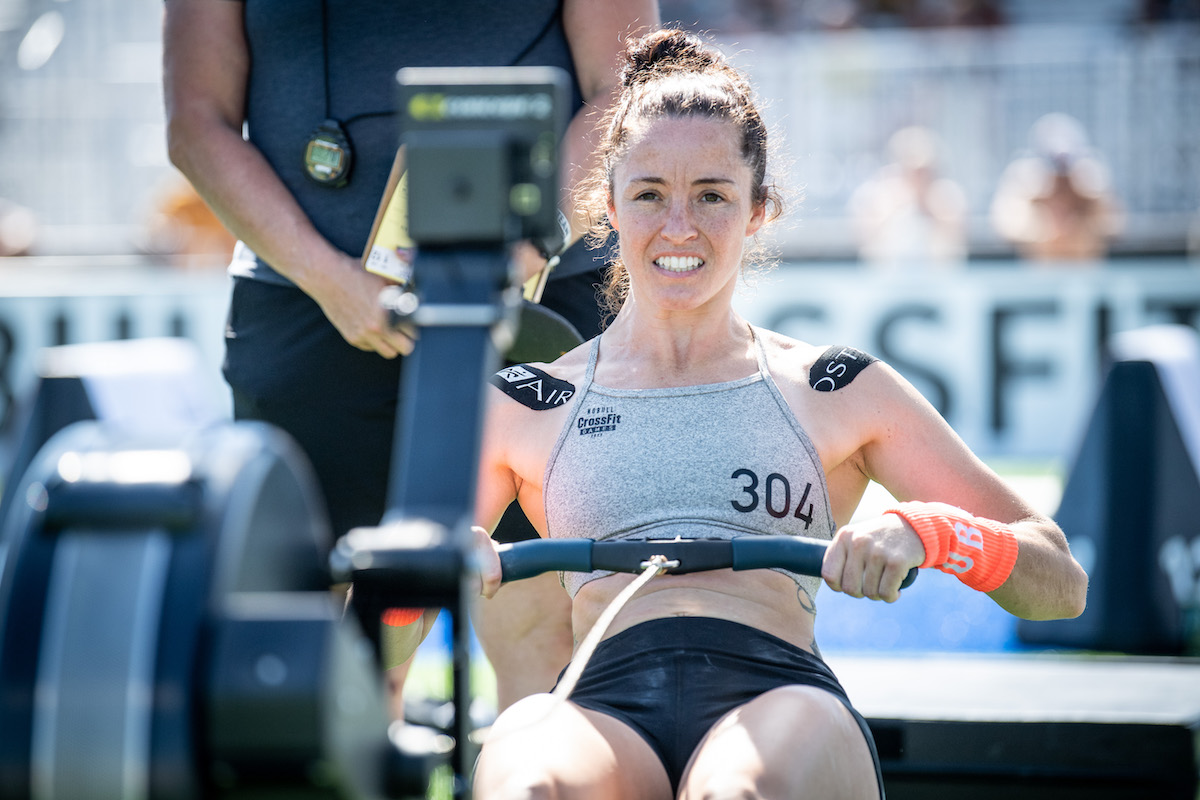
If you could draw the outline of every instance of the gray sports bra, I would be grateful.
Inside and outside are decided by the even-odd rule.
[[[829,540],[835,531],[823,469],[812,443],[771,379],[759,334],[753,329],[759,371],[739,380],[697,386],[651,389],[612,389],[592,383],[602,337],[593,340],[589,363],[569,421],[560,434],[546,467],[544,500],[549,537],[612,540],[659,538],[728,538],[750,534],[788,534]],[[585,583],[612,573],[566,573],[563,582],[572,598]],[[781,570],[814,598],[821,580]]]

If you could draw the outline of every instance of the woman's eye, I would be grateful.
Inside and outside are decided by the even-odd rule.
[[[709,204],[718,203],[723,200],[722,196],[714,192],[709,192],[702,195],[702,202]]]
[[[657,198],[657,193],[650,191],[646,191],[636,195],[634,199],[638,201],[653,200]]]

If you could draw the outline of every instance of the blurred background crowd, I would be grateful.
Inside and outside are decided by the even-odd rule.
[[[663,19],[706,33],[753,74],[781,144],[778,180],[793,193],[788,223],[775,234],[784,261],[816,260],[893,269],[944,269],[995,259],[1082,264],[1125,257],[1196,255],[1200,246],[1200,0],[662,0]],[[126,256],[191,268],[223,266],[233,242],[166,160],[161,93],[161,0],[0,0],[0,256]]]

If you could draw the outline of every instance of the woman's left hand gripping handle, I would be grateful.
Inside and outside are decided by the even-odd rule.
[[[474,557],[481,583],[480,590],[480,595],[489,599],[495,595],[501,585],[502,577],[502,572],[500,559],[496,549],[497,545],[485,529],[478,526],[473,526],[472,530],[476,537]]]

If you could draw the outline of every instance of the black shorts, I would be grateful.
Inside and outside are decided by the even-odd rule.
[[[880,764],[874,741],[865,719],[851,705],[845,691],[824,661],[803,649],[751,627],[718,619],[695,617],[674,617],[641,623],[602,642],[589,661],[569,699],[581,707],[604,713],[629,725],[651,745],[666,769],[674,791],[678,791],[680,780],[692,754],[712,726],[729,711],[774,688],[791,685],[813,686],[834,694],[855,717],[871,752],[881,799],[884,793]]]
[[[352,347],[328,320],[319,306],[300,289],[239,277],[233,281],[223,372],[233,394],[235,418],[267,421],[293,436],[310,460],[322,490],[334,537],[341,536],[353,527],[378,525],[385,510],[402,359],[390,359]]]

